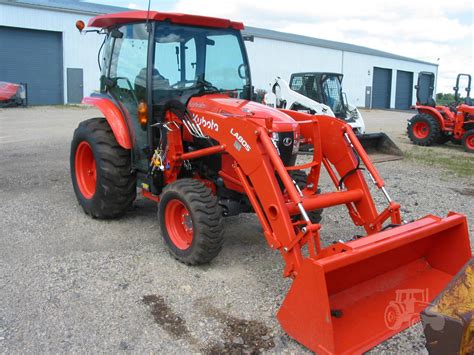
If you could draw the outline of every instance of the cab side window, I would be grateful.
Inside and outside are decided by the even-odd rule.
[[[128,92],[132,97],[132,99],[144,99],[146,91],[146,70],[148,43],[148,34],[144,23],[123,26],[118,29],[122,34],[122,38],[116,38],[113,47],[113,51],[109,74],[109,78],[116,80],[116,86],[122,90],[124,95]]]

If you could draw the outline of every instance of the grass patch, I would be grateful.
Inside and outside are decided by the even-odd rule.
[[[449,153],[439,149],[432,149],[425,147],[414,147],[404,153],[405,158],[414,162],[429,166],[442,168],[451,173],[453,173],[459,176],[468,177],[474,176],[474,157],[470,157],[467,153],[462,155]]]

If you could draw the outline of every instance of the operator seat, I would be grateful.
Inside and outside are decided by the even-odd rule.
[[[135,80],[134,85],[135,92],[138,100],[146,100],[146,81],[147,67],[141,69]],[[161,75],[157,68],[153,68],[152,75],[152,86],[154,90],[159,89],[169,89],[170,87],[168,79]]]
[[[427,100],[427,101],[425,105],[427,106],[434,107],[432,108],[436,107],[436,101],[431,97],[430,96]]]

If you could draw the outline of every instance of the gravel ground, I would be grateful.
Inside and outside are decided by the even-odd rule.
[[[267,247],[258,222],[252,214],[227,219],[225,226],[226,241],[222,253],[209,265],[201,267],[186,267],[169,256],[162,242],[158,229],[155,204],[139,198],[130,212],[124,218],[114,221],[98,221],[87,217],[76,202],[69,176],[69,146],[73,130],[80,121],[98,115],[95,110],[82,108],[43,107],[39,108],[0,110],[0,218],[2,225],[0,232],[0,353],[89,352],[114,352],[118,351],[178,353],[187,352],[259,351],[304,353],[308,351],[286,335],[277,324],[275,314],[292,281],[281,277],[283,264],[279,254]],[[402,204],[403,218],[409,220],[431,213],[443,216],[450,210],[467,214],[472,241],[474,214],[472,177],[461,178],[444,171],[405,160],[379,164],[378,168],[393,198]],[[373,352],[425,353],[421,325],[418,324],[376,347]],[[355,233],[343,208],[333,208],[324,212],[323,229],[324,242],[351,238]],[[379,124],[387,128],[402,145],[407,113],[380,111],[364,112],[368,126]],[[473,159],[456,149],[460,159]],[[323,190],[328,188],[328,180],[323,178]],[[376,201],[382,202],[382,196],[376,193]]]

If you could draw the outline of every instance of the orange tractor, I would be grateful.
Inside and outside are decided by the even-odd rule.
[[[450,140],[458,144],[462,144],[467,152],[474,152],[474,107],[470,98],[471,82],[471,76],[468,74],[458,74],[456,81],[456,86],[453,88],[455,93],[455,102],[449,106],[443,106],[437,105],[433,98],[434,86],[434,74],[427,72],[420,72],[418,78],[418,84],[414,87],[417,91],[417,104],[413,107],[419,112],[408,121],[407,132],[409,138],[415,145],[428,146],[435,144],[442,144]],[[462,104],[459,92],[461,80],[464,78],[467,83],[465,89],[467,94],[463,104]]]
[[[223,218],[245,212],[255,213],[263,228],[263,235],[271,248],[279,252],[285,262],[284,275],[293,279],[293,284],[277,315],[281,325],[290,336],[317,353],[349,353],[365,351],[399,331],[390,329],[385,324],[384,311],[398,289],[417,288],[427,289],[434,297],[471,256],[466,217],[452,212],[445,219],[431,215],[406,224],[400,216],[400,205],[391,199],[380,176],[348,124],[339,119],[271,108],[251,101],[252,87],[247,55],[242,34],[243,24],[223,19],[171,13],[136,11],[98,16],[90,20],[89,26],[106,35],[100,55],[101,71],[101,90],[83,101],[95,106],[106,116],[81,122],[75,131],[71,146],[71,173],[75,193],[84,211],[95,218],[115,218],[125,214],[136,197],[138,187],[143,196],[157,203],[161,234],[172,255],[178,260],[189,265],[207,263],[217,256],[223,245]],[[324,247],[322,242],[321,209],[344,204],[353,223],[366,231],[364,236],[348,236],[346,240]],[[387,206],[379,213],[370,192],[366,177],[385,195]],[[300,142],[314,147],[310,161],[296,166]],[[317,184],[324,167],[335,186],[332,191],[320,191]],[[82,30],[85,24],[78,22],[78,28]]]

